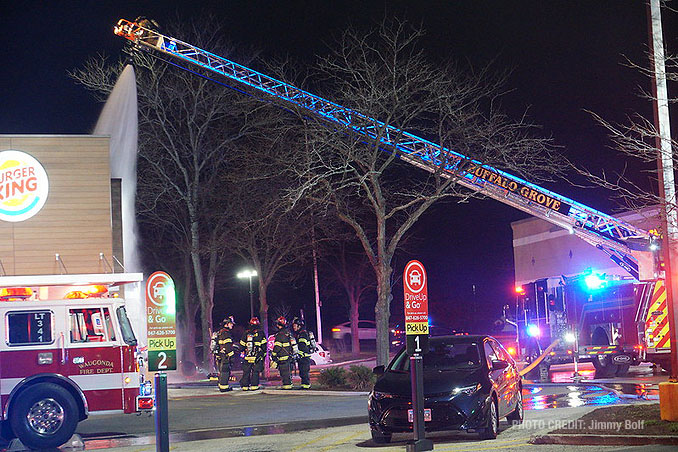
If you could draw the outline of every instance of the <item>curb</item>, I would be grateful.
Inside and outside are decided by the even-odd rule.
[[[292,390],[274,389],[262,389],[264,390],[256,391],[264,394],[275,395],[305,395],[328,396],[368,396],[370,392],[342,391],[325,391],[309,389],[310,390],[290,389]]]
[[[251,426],[243,426],[207,429],[192,430],[170,433],[170,443],[175,444],[193,441],[248,436],[275,434],[344,426],[364,424],[368,424],[368,415],[338,418],[294,421],[283,423],[266,424]],[[147,445],[155,444],[155,436],[141,436],[137,437],[105,438],[85,438],[85,443],[87,450],[106,449],[120,447]]]
[[[346,391],[308,390],[294,389],[286,390],[276,387],[263,388],[256,391],[243,391],[239,388],[236,388],[232,391],[220,393],[217,388],[213,387],[210,392],[191,392],[189,388],[183,388],[188,389],[185,394],[177,393],[174,387],[173,392],[169,394],[169,400],[178,400],[190,398],[213,397],[247,397],[251,394],[260,394],[284,396],[298,396],[302,395],[307,396],[345,396],[347,397],[352,396],[367,397],[369,392]]]
[[[657,435],[653,436],[647,435],[590,435],[548,434],[533,437],[528,441],[530,444],[541,445],[590,445],[594,446],[599,445],[632,446],[656,444],[657,445],[678,445],[678,436],[669,436]]]

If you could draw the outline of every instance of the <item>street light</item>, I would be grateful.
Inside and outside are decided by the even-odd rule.
[[[255,317],[254,316],[254,303],[253,298],[252,277],[257,277],[257,272],[254,270],[248,270],[250,269],[239,272],[237,275],[237,278],[242,279],[247,278],[249,281],[250,308],[251,314],[251,318]]]

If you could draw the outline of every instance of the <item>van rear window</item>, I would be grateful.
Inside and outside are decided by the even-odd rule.
[[[10,345],[29,345],[48,344],[53,342],[52,333],[52,315],[51,311],[23,311],[21,312],[10,312],[6,314],[8,329],[8,336],[5,341]]]

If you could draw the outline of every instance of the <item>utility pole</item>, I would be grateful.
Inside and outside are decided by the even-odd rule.
[[[678,298],[678,281],[671,271],[674,265],[678,266],[678,261],[673,260],[675,255],[674,248],[678,242],[678,222],[676,216],[676,198],[673,168],[673,156],[670,132],[670,125],[661,16],[661,0],[649,0],[651,60],[654,78],[654,118],[658,134],[657,138],[659,194],[661,202],[661,221],[664,234],[663,249],[665,281],[669,322],[671,369],[669,381],[660,383],[660,414],[662,420],[678,421],[678,313],[675,303]]]
[[[317,260],[317,256],[315,236],[314,229],[312,229],[312,239],[313,243],[312,254],[314,269],[314,284],[315,302],[316,310],[317,332],[317,343],[322,344],[322,336],[321,313],[321,302],[319,294],[318,271]]]

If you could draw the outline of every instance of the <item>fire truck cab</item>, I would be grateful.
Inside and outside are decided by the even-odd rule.
[[[141,273],[119,274],[16,276],[0,277],[0,375],[2,430],[4,438],[18,437],[25,446],[37,449],[58,447],[72,436],[79,421],[86,419],[90,413],[136,412],[141,387],[145,397],[151,388],[144,380],[140,366],[143,362],[137,355],[137,342],[125,309],[125,301],[115,296],[120,285],[141,282]]]

